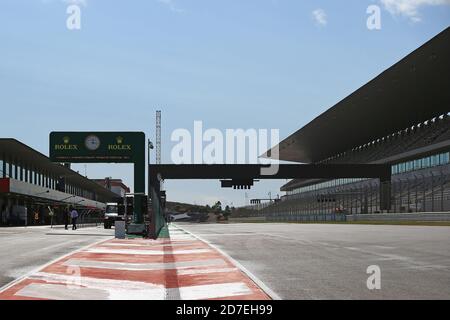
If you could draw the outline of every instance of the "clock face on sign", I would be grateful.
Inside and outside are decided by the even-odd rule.
[[[101,143],[99,138],[98,137],[94,135],[91,135],[87,137],[85,141],[85,145],[88,150],[93,151],[97,150],[100,146]]]

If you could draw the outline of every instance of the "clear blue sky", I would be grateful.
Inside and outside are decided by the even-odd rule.
[[[48,154],[48,133],[53,130],[142,130],[154,138],[155,109],[163,110],[163,126],[164,162],[170,162],[171,132],[178,128],[192,129],[194,120],[202,120],[207,128],[279,128],[283,139],[447,27],[450,21],[450,1],[371,0],[324,0],[320,1],[274,0],[138,0],[128,1],[94,0],[74,1],[81,3],[81,31],[69,31],[66,26],[68,0],[0,0],[0,137],[14,137],[44,153]],[[245,192],[220,189],[216,181],[198,183],[182,182],[168,182],[169,200],[209,203],[219,200],[225,203],[244,204]],[[95,178],[109,176],[123,179],[132,186],[132,168],[126,165],[87,165],[88,176]],[[366,8],[372,4],[380,5],[382,30],[370,32],[366,26]],[[283,181],[263,182],[249,194],[249,198],[266,196],[269,191],[276,195]],[[84,165],[75,167],[83,173]]]

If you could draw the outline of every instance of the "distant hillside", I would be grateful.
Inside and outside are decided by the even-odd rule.
[[[188,214],[188,216],[191,216],[190,213],[196,214],[200,213],[202,217],[210,217],[203,221],[211,221],[215,220],[220,221],[226,221],[231,214],[234,208],[226,207],[224,211],[220,202],[217,202],[212,208],[208,205],[204,206],[175,202],[167,202],[166,207],[167,211],[172,214]]]
[[[214,211],[208,206],[195,205],[191,204],[175,202],[167,202],[166,204],[166,208],[169,212],[173,212],[182,213],[189,212],[210,213]]]

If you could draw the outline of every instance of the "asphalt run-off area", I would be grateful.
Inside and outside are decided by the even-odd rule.
[[[113,238],[114,231],[97,228],[87,228],[76,231],[45,227],[0,229],[1,254],[9,259],[2,259],[0,267],[0,299],[67,299],[120,300],[124,299],[177,300],[234,299],[241,300],[298,299],[447,299],[450,295],[450,227],[367,225],[289,224],[195,224],[179,223],[170,227],[171,239],[161,239],[156,241],[139,239],[117,240]],[[367,272],[368,266],[378,266],[381,271],[381,290],[368,290],[367,281],[370,276]]]

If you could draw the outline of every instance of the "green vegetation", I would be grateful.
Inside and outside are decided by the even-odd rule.
[[[211,212],[211,207],[207,205],[207,206],[196,205],[192,204],[173,202],[168,202],[166,205],[166,209],[171,212],[184,213],[188,212],[209,213]]]
[[[188,204],[184,203],[172,202],[167,202],[166,207],[169,212],[182,213],[188,213],[192,212],[199,213],[204,213],[216,216],[217,221],[228,221],[228,220],[232,213],[236,209],[227,205],[224,210],[222,203],[219,201],[212,206],[206,205],[207,206]]]

